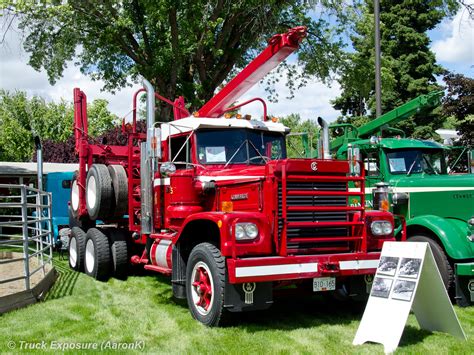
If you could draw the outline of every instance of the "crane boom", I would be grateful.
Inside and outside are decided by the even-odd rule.
[[[436,91],[428,94],[418,96],[418,97],[384,114],[364,125],[353,130],[351,135],[345,134],[342,136],[338,137],[331,142],[330,147],[331,151],[335,151],[350,140],[354,140],[358,139],[367,138],[371,135],[376,134],[377,132],[391,124],[395,124],[408,118],[421,111],[433,108],[439,105],[444,92],[442,91]]]
[[[271,38],[267,47],[252,61],[203,106],[198,112],[199,117],[218,117],[222,115],[227,107],[233,103],[274,68],[298,48],[301,41],[306,35],[307,31],[305,26],[298,26],[283,34],[277,34]]]

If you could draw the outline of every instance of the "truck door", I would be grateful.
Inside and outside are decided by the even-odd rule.
[[[168,179],[164,179],[162,187],[164,199],[164,210],[165,216],[164,220],[166,228],[175,228],[180,226],[182,222],[198,203],[196,193],[194,187],[194,169],[192,164],[193,140],[192,133],[169,138],[169,161],[174,164],[176,168],[176,172],[170,175]]]
[[[377,183],[383,180],[383,175],[381,171],[379,150],[373,149],[375,150],[362,150],[362,157],[364,165],[366,181],[366,187],[373,187]]]

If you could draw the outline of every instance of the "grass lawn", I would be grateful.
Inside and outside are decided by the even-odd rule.
[[[176,301],[172,297],[170,284],[167,278],[154,275],[131,276],[125,281],[111,279],[105,283],[95,281],[85,275],[70,271],[66,262],[55,259],[55,265],[61,276],[44,302],[3,315],[0,319],[0,352],[12,351],[9,347],[13,343],[16,347],[14,352],[20,351],[20,341],[37,342],[45,341],[48,350],[52,342],[71,343],[95,343],[100,345],[104,341],[129,343],[137,341],[144,345],[144,352],[177,353],[323,353],[331,354],[348,353],[383,353],[383,346],[376,344],[365,344],[361,346],[352,346],[352,341],[362,316],[363,308],[356,308],[327,301],[317,297],[308,298],[289,296],[276,300],[274,306],[269,311],[241,314],[235,319],[233,325],[225,328],[207,328],[192,319],[185,303]],[[466,308],[454,307],[468,338],[466,343],[446,334],[421,331],[415,318],[411,314],[396,353],[443,354],[472,354],[474,350],[474,307]]]

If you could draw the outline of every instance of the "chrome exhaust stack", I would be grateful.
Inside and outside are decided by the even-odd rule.
[[[329,147],[329,125],[323,118],[319,117],[317,119],[318,124],[321,126],[323,135],[322,133],[321,137],[322,141],[322,145],[323,159],[330,159],[332,158]]]
[[[36,148],[37,156],[37,186],[38,190],[44,191],[43,190],[43,166],[42,147],[41,142],[39,137],[37,136],[36,135],[34,139]]]
[[[147,137],[146,142],[141,143],[140,170],[141,200],[141,234],[151,234],[153,231],[153,198],[152,183],[157,167],[158,160],[161,154],[160,149],[161,145],[160,130],[155,128],[155,94],[154,89],[150,82],[143,78],[142,83],[147,93],[146,102],[146,115]]]

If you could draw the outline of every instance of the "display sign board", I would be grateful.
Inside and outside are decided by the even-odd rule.
[[[466,338],[454,310],[437,267],[429,244],[420,242],[386,242],[383,247],[379,263],[365,311],[353,342],[354,345],[359,345],[369,341],[383,344],[386,353],[390,353],[396,350],[403,332],[410,310],[413,311],[421,329],[450,333],[454,336],[465,340]]]

